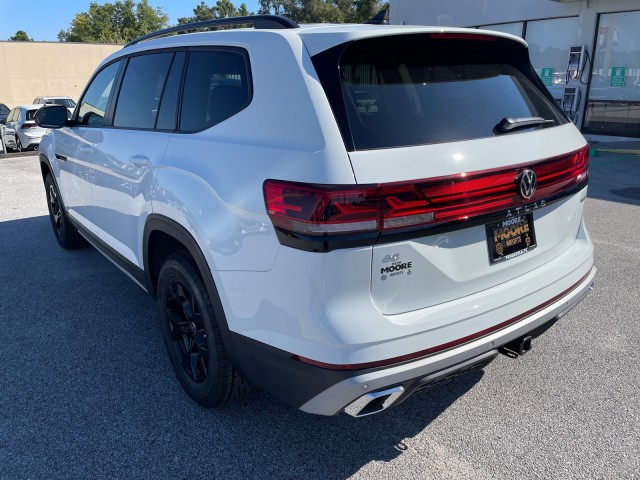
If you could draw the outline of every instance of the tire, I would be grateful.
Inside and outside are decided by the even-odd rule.
[[[47,198],[47,203],[50,219],[56,239],[63,248],[69,250],[79,248],[86,244],[84,238],[79,234],[77,230],[70,222],[67,216],[57,187],[50,173],[47,173],[45,180],[45,187]]]
[[[24,150],[18,135],[17,132],[15,136],[16,142],[16,149],[14,149],[18,152],[23,152]]]
[[[157,293],[157,304],[164,342],[171,364],[180,383],[189,396],[200,405],[207,408],[220,407],[248,393],[253,388],[238,373],[232,364],[223,344],[213,307],[201,276],[186,253],[178,252],[167,257],[159,273]]]

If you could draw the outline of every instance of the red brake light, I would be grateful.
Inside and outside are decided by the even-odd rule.
[[[459,33],[451,32],[449,33],[431,33],[429,37],[436,39],[458,40],[462,40],[481,41],[490,42],[494,41],[498,38],[492,35],[469,33]]]
[[[428,199],[417,185],[412,185],[384,186],[380,186],[379,193],[382,203],[382,219],[383,217],[382,229],[387,230],[411,227],[432,222],[434,217],[433,207]]]
[[[34,123],[30,123],[26,122],[20,126],[20,129],[24,129],[35,128],[38,126]]]
[[[554,199],[582,186],[586,182],[589,163],[587,146],[573,153],[538,162],[510,167],[400,183],[365,185],[318,185],[268,180],[264,184],[264,192],[267,211],[276,229],[289,235],[296,234],[320,237],[364,233],[384,233],[461,221],[496,213],[540,200]],[[516,180],[524,169],[532,169],[537,177],[537,192],[530,198],[525,199],[520,196]]]

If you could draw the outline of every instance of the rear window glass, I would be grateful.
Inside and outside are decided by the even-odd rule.
[[[32,109],[26,111],[26,121],[32,121],[34,118],[38,110],[39,109]]]
[[[469,34],[460,39],[433,39],[426,35],[405,35],[394,37],[382,37],[354,42],[344,50],[339,61],[339,84],[353,149],[358,150],[432,144],[491,137],[497,124],[504,118],[542,117],[554,121],[535,128],[544,128],[566,122],[545,93],[537,88],[522,71],[530,67],[524,48],[515,42],[482,36],[476,41]],[[509,51],[522,49],[517,56]]]

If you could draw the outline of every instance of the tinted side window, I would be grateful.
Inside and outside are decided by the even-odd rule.
[[[106,107],[112,90],[114,81],[117,74],[120,63],[119,61],[104,68],[93,80],[81,101],[78,113],[78,122],[83,125],[100,126],[104,124],[104,119]]]
[[[229,118],[244,109],[250,103],[251,93],[248,62],[246,56],[238,51],[192,51],[189,56],[183,91],[180,130],[185,131],[199,131],[217,124]]]
[[[154,127],[160,101],[174,53],[170,52],[150,54],[132,57],[129,61],[119,94],[113,122],[114,126],[121,127],[150,129]]]

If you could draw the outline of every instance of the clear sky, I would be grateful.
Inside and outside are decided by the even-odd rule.
[[[69,28],[71,21],[77,13],[88,11],[91,0],[0,0],[0,41],[5,41],[19,30],[24,30],[34,41],[57,41],[57,36],[60,30]],[[193,15],[193,9],[199,4],[201,0],[149,0],[148,2],[153,8],[161,7],[164,12],[169,15],[169,25],[175,25],[179,17],[187,17]],[[244,0],[250,12],[258,12],[258,0]],[[109,2],[114,4],[115,0],[93,0],[100,4]],[[216,0],[205,0],[210,7],[215,4]],[[242,0],[231,0],[237,6],[241,5]]]

